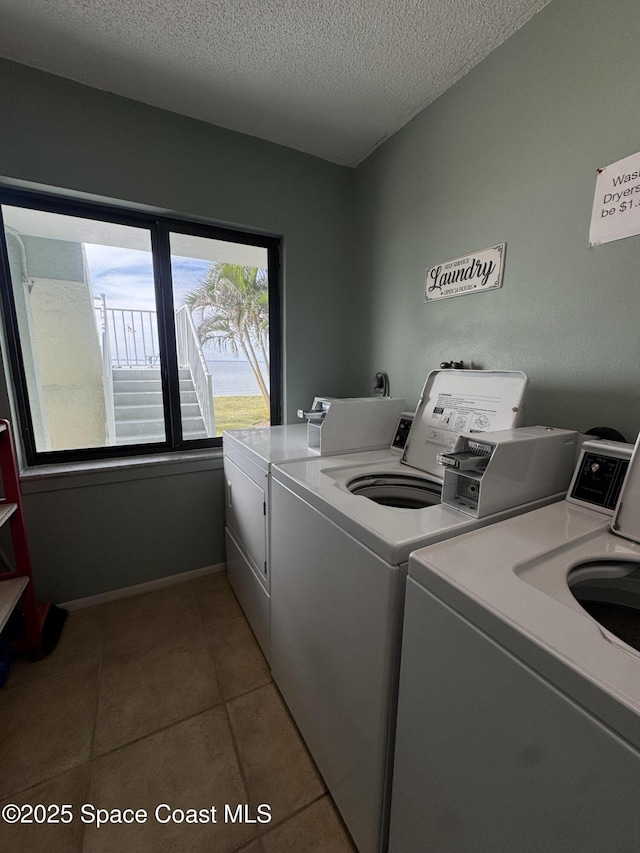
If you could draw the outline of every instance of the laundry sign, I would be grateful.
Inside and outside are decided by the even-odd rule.
[[[429,301],[495,289],[502,287],[506,242],[459,258],[444,262],[427,270],[426,279],[425,300]]]
[[[597,170],[596,185],[589,236],[589,245],[593,246],[640,234],[640,152]]]

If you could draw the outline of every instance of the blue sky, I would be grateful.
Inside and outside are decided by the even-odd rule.
[[[94,297],[105,296],[107,308],[156,312],[151,251],[84,243]],[[174,304],[176,310],[183,305],[186,294],[197,287],[212,265],[210,260],[171,255]],[[215,348],[210,341],[203,348],[207,361],[246,361],[241,356],[236,359],[231,351]]]
[[[155,301],[152,262],[150,252],[89,244],[85,244],[86,255],[95,297],[105,294],[108,307],[155,311]],[[211,266],[210,261],[172,256],[172,265],[174,292],[174,302],[176,309],[182,304],[185,294],[195,287]]]
[[[151,252],[90,244],[84,244],[94,296],[99,297],[105,294],[107,308],[156,311]],[[172,256],[172,268],[174,295],[174,308],[178,308],[183,304],[184,296],[198,285],[199,281],[211,267],[211,262],[198,259]],[[204,346],[205,358],[210,361],[236,361],[231,351],[221,351],[208,344]]]

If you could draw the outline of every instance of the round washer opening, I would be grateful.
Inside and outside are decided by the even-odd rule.
[[[353,494],[365,497],[381,505],[398,508],[409,509],[421,509],[439,504],[441,500],[441,491],[438,486],[418,477],[403,475],[374,474],[355,478],[347,484],[348,490]]]
[[[570,591],[576,600],[587,613],[612,634],[618,637],[635,650],[640,652],[640,562],[627,560],[604,560],[581,563],[570,571],[567,579]]]

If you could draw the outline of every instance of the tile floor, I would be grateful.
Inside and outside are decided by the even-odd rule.
[[[8,682],[0,692],[0,804],[70,804],[73,820],[52,825],[0,823],[0,850],[23,853],[126,853],[354,853],[355,849],[270,676],[270,672],[224,574],[218,573],[150,593],[70,613],[59,645],[49,657],[37,663],[14,661]],[[81,820],[82,805],[105,809],[146,809],[147,823],[96,825],[91,809],[85,809],[86,823]],[[215,823],[157,822],[153,812],[160,803],[179,810],[217,808]],[[247,817],[256,819],[260,803],[270,806],[270,823],[232,822],[223,820],[225,806],[248,805]],[[170,810],[165,807],[159,815],[163,820]]]

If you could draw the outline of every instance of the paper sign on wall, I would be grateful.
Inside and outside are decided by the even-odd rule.
[[[427,270],[426,277],[425,300],[430,301],[438,299],[470,294],[502,287],[504,257],[507,244],[503,243],[459,258],[444,262]]]
[[[598,170],[589,236],[589,245],[593,246],[640,234],[640,152]]]

